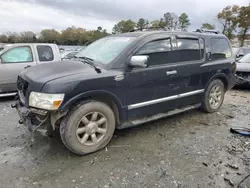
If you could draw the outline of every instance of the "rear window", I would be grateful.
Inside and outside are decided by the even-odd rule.
[[[229,42],[224,38],[212,38],[211,41],[212,54],[212,58],[213,60],[224,59],[230,58],[232,56],[232,52],[231,51]]]
[[[38,45],[37,48],[39,60],[41,62],[49,61],[53,61],[54,60],[54,56],[53,51],[51,47],[47,45]]]

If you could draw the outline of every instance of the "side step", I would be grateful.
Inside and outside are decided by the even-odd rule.
[[[153,121],[166,117],[177,114],[187,111],[192,110],[190,109],[195,109],[201,106],[199,105],[201,104],[197,104],[189,106],[183,108],[177,109],[164,113],[160,113],[149,117],[145,117],[140,119],[133,120],[129,122],[127,122],[116,128],[121,129],[131,127],[132,127],[145,123]]]
[[[6,97],[15,96],[16,94],[16,92],[12,92],[10,93],[0,93],[0,97]]]

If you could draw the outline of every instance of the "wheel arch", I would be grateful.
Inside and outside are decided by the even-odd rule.
[[[76,105],[82,101],[87,100],[94,100],[102,102],[108,105],[113,111],[115,115],[117,125],[118,125],[125,119],[126,115],[122,104],[118,97],[112,93],[105,91],[100,90],[96,90],[94,91],[90,91],[77,95],[69,100],[64,104],[61,106],[59,110],[63,110],[64,111],[69,110],[76,106]]]
[[[206,86],[205,89],[206,90],[208,86],[213,80],[218,79],[222,81],[224,85],[226,90],[228,90],[229,82],[227,75],[223,73],[217,73],[219,74],[215,74],[215,75],[211,77]]]

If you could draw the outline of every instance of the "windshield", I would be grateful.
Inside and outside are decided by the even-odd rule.
[[[241,58],[240,61],[242,63],[250,63],[250,53],[248,53],[248,54]]]
[[[109,63],[119,55],[123,50],[124,49],[136,39],[135,37],[106,37],[108,38],[104,38],[100,39],[86,47],[86,48],[77,54],[77,57],[87,57],[104,64],[108,64]]]

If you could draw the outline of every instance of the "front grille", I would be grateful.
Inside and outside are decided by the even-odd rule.
[[[23,79],[19,76],[18,75],[17,84],[18,94],[22,103],[25,103],[25,99],[26,99],[28,92],[27,94],[28,90],[28,82]]]

